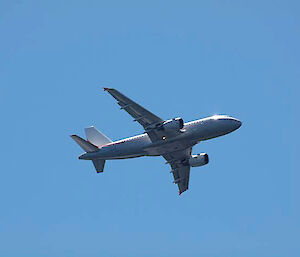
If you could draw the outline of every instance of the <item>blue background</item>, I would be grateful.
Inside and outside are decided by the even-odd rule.
[[[300,8],[299,1],[16,1],[0,1],[0,74],[1,139],[0,200],[0,256],[92,256],[140,256],[211,256],[273,256],[300,256],[300,193],[299,156]],[[164,119],[180,116],[187,121],[215,114],[229,114],[243,121],[243,125],[238,131],[223,137],[201,143],[194,148],[194,153],[207,152],[210,157],[209,165],[191,170],[190,189],[179,197],[168,167],[162,157],[149,157],[118,161],[107,161],[104,174],[96,174],[91,162],[78,160],[77,156],[83,152],[68,136],[74,133],[83,136],[83,127],[94,125],[114,140],[144,132],[125,111],[120,111],[114,99],[102,90],[103,86],[114,87]]]

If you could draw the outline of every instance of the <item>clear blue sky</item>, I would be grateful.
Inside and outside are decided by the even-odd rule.
[[[260,256],[269,257],[300,257],[300,174],[299,164],[300,6],[299,1],[49,1],[1,0],[0,5],[0,73],[1,141],[0,178],[0,255],[7,257],[27,256],[36,257],[86,256],[91,257],[177,257]],[[208,166],[192,169],[189,191],[179,197],[168,167],[160,157],[107,162],[104,174],[96,174],[91,163],[76,159],[83,152],[68,136],[74,133],[83,136],[84,126],[94,125],[114,140],[141,133],[142,129],[126,112],[120,111],[113,98],[101,90],[103,86],[114,87],[165,119],[180,116],[187,121],[219,113],[231,115],[244,121],[241,129],[224,137],[201,143],[194,148],[194,153],[207,152],[211,158]]]

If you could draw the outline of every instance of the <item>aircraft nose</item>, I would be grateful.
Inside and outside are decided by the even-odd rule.
[[[240,128],[242,124],[242,122],[240,120],[236,119],[235,120],[236,129]]]

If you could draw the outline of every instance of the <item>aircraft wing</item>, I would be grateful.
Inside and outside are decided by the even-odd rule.
[[[111,88],[104,88],[104,90],[111,94],[118,102],[118,103],[121,107],[121,109],[123,109],[133,117],[135,122],[136,121],[138,122],[142,125],[152,141],[156,141],[161,139],[161,137],[155,131],[154,129],[150,130],[150,128],[154,128],[161,125],[164,121],[164,120],[159,117],[155,115],[124,95],[115,89]]]
[[[190,148],[183,150],[170,153],[163,155],[163,156],[171,166],[172,170],[171,171],[173,174],[174,179],[174,183],[178,185],[179,190],[179,194],[180,194],[187,190],[189,185],[190,170],[190,166],[187,161],[190,157],[191,155],[192,149],[190,146]]]

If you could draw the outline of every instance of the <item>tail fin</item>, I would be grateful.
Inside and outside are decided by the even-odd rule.
[[[87,141],[76,135],[72,135],[71,137],[81,148],[87,152],[92,152],[98,150],[98,147],[91,143]]]
[[[71,137],[84,151],[88,152],[92,152],[98,150],[99,148],[93,144],[87,141],[76,135],[72,135]],[[97,173],[102,172],[103,172],[105,163],[105,160],[95,159],[93,160],[92,161],[94,166],[97,172]]]
[[[102,133],[95,128],[95,127],[92,126],[88,128],[85,128],[85,133],[88,141],[97,146],[98,147],[100,147],[107,144],[112,142],[112,140],[111,140]]]

